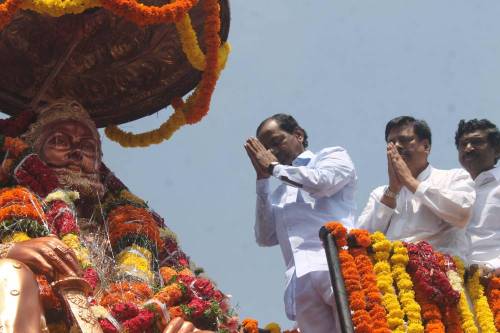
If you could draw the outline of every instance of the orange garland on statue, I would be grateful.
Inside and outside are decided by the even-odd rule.
[[[206,53],[206,67],[198,87],[194,93],[196,96],[196,100],[191,109],[187,110],[185,115],[186,123],[191,124],[197,123],[208,113],[211,97],[214,90],[219,75],[218,68],[218,51],[221,44],[219,33],[221,23],[220,18],[220,6],[218,0],[205,0],[203,5],[207,15],[204,26]]]
[[[160,236],[158,228],[154,219],[149,211],[144,208],[140,208],[130,205],[124,205],[116,208],[111,211],[108,216],[108,220],[110,232],[110,241],[113,246],[116,242],[128,234],[140,233],[145,235],[154,242],[157,248],[162,248],[163,241]],[[134,223],[134,221],[138,221],[141,223]]]
[[[6,0],[4,3],[0,4],[0,29],[4,29],[2,28],[9,23],[12,19],[12,18],[19,8],[21,4],[22,0]]]
[[[151,25],[152,24],[171,23],[178,20],[190,10],[193,6],[197,4],[198,0],[177,0],[172,3],[168,3],[160,7],[154,6],[147,6],[134,0],[100,0],[102,7],[111,11],[115,14],[125,18],[133,22],[139,26]]]

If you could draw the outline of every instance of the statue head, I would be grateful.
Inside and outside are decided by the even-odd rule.
[[[95,124],[83,107],[78,102],[70,100],[58,100],[39,110],[37,120],[22,137],[30,144],[34,150],[46,164],[54,170],[61,184],[65,187],[79,191],[82,197],[92,197],[96,195],[101,196],[104,192],[104,187],[101,182],[99,173],[102,155],[100,137]]]

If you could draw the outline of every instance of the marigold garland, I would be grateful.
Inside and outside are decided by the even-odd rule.
[[[346,237],[347,231],[341,223],[335,222],[330,222],[325,225],[326,229],[330,231],[335,240],[338,247],[340,265],[345,287],[348,294],[350,308],[352,312],[351,318],[354,325],[354,331],[357,333],[369,333],[373,331],[372,321],[370,315],[366,309],[367,307],[366,296],[362,286],[361,278],[354,258],[349,252],[349,251],[341,247],[341,244],[347,244],[347,240]]]
[[[493,314],[489,306],[488,301],[484,293],[484,288],[480,282],[480,271],[478,268],[467,281],[467,287],[470,295],[473,302],[476,316],[476,320],[478,323],[482,333],[492,333],[497,332],[495,326]]]
[[[396,292],[393,285],[393,280],[391,270],[391,266],[389,262],[390,253],[392,249],[392,243],[387,239],[383,233],[377,231],[371,235],[372,247],[375,252],[374,255],[375,263],[374,268],[377,278],[377,285],[383,296],[383,302],[384,306],[387,311],[387,321],[390,329],[394,332],[405,332],[404,313],[401,308]]]
[[[186,124],[194,124],[198,122],[208,113],[211,97],[221,70],[222,70],[231,47],[226,42],[221,48],[221,40],[219,35],[220,25],[220,6],[217,0],[207,0],[202,4],[206,14],[204,27],[206,54],[202,56],[202,52],[197,42],[188,14],[183,15],[177,26],[183,48],[188,58],[195,68],[204,68],[201,80],[193,93],[183,102],[181,98],[174,98],[171,103],[175,111],[158,129],[138,134],[126,132],[115,126],[108,126],[105,131],[106,135],[112,140],[125,147],[143,147],[159,143],[170,138],[179,128]],[[128,1],[126,0],[108,0],[112,1]]]
[[[424,292],[420,290],[421,289],[416,285],[415,295],[416,301],[420,304],[423,318],[425,326],[425,333],[445,333],[445,325],[444,325],[439,307],[433,302],[429,300]]]
[[[479,333],[474,320],[474,316],[470,308],[464,288],[460,292],[460,298],[458,306],[460,314],[461,320],[462,330],[466,333]],[[465,270],[464,265],[462,261],[458,256],[453,258],[456,268],[457,266],[457,272],[461,280],[461,285],[464,286],[464,278]]]
[[[54,17],[58,17],[67,14],[78,14],[83,12],[88,9],[100,6],[100,0],[84,0],[86,1],[78,0],[24,0],[21,5],[20,9],[26,9],[31,10],[37,12],[41,14],[49,15]]]
[[[392,243],[393,247],[393,253],[390,259],[392,264],[392,275],[397,287],[399,291],[398,295],[400,303],[407,319],[407,333],[421,333],[425,330],[422,324],[421,309],[415,298],[415,294],[413,290],[413,284],[410,276],[406,271],[406,266],[409,260],[407,249],[399,240]]]
[[[488,286],[488,300],[492,311],[494,316],[496,331],[500,331],[500,276],[494,276],[490,278]]]
[[[386,312],[382,304],[382,295],[377,285],[377,278],[374,272],[372,263],[367,251],[367,247],[371,246],[371,240],[368,231],[355,229],[351,231],[349,235],[355,239],[357,245],[361,246],[358,248],[352,248],[348,251],[353,255],[356,265],[358,271],[361,276],[361,283],[366,299],[366,309],[371,317],[372,327],[374,333],[390,333],[386,316]]]
[[[139,26],[176,22],[190,10],[193,6],[197,4],[198,0],[176,0],[161,6],[147,6],[134,0],[100,0],[102,7],[111,11],[115,14],[125,18],[133,22]]]
[[[203,71],[206,67],[206,57],[199,45],[195,30],[193,28],[189,14],[185,14],[180,20],[176,22],[176,27],[179,35],[183,50],[192,66],[198,70]],[[230,50],[230,44],[226,42],[227,43],[222,44],[218,51],[218,70],[219,72],[224,69]]]

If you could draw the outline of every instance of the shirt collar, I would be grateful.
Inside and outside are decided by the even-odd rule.
[[[417,180],[421,181],[425,181],[429,177],[431,173],[433,168],[432,167],[429,163],[428,166],[417,176]]]
[[[292,163],[293,166],[304,166],[308,164],[312,157],[314,157],[314,155],[310,150],[306,150],[300,154]]]
[[[484,171],[478,175],[474,181],[477,185],[482,185],[488,183],[493,180],[500,181],[500,166],[497,166],[489,170],[485,171]]]

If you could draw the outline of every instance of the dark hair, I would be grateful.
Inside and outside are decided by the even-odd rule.
[[[386,124],[385,133],[385,141],[387,142],[388,137],[390,132],[393,128],[396,128],[409,125],[413,125],[413,129],[419,140],[427,139],[429,142],[429,144],[432,144],[432,138],[431,131],[427,123],[423,120],[418,120],[410,116],[401,116],[395,118],[391,120]]]
[[[266,122],[273,120],[277,122],[281,130],[282,130],[288,133],[293,134],[295,130],[300,129],[303,133],[303,141],[302,143],[305,149],[308,147],[308,136],[306,132],[291,115],[279,113],[267,118],[261,122],[256,131],[257,136],[261,129]]]
[[[490,144],[496,149],[500,146],[500,132],[496,125],[486,119],[474,119],[467,121],[463,119],[458,123],[458,128],[455,134],[455,144],[458,149],[460,139],[464,134],[473,132],[477,130],[486,130],[488,133],[487,138]],[[494,161],[497,162],[498,158]]]

